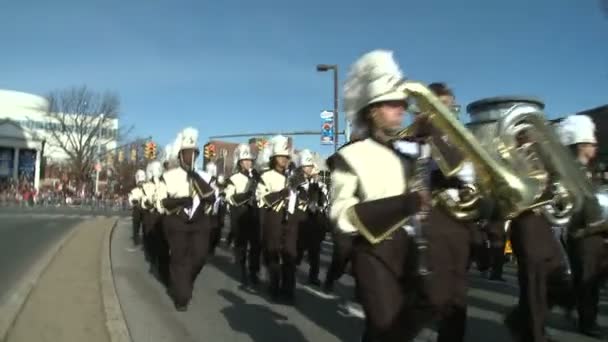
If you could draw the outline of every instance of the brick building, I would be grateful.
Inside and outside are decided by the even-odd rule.
[[[234,151],[240,143],[231,142],[219,140],[211,140],[204,146],[214,145],[216,153],[212,159],[204,158],[204,166],[210,161],[215,162],[218,168],[218,174],[223,174],[227,176],[231,175],[234,170]],[[266,138],[249,138],[248,143],[252,152],[256,156],[260,153],[258,142]],[[290,149],[293,145],[293,141],[291,137],[288,137],[288,142]]]

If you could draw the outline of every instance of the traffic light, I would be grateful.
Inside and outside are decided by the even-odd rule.
[[[156,159],[157,147],[156,143],[152,142],[147,142],[144,146],[144,157],[149,160],[153,160]]]
[[[106,158],[106,164],[108,165],[112,165],[114,160],[114,154],[111,152],[109,152],[106,156],[107,160]]]
[[[119,150],[118,155],[118,162],[121,163],[124,161],[124,152],[123,150]]]
[[[206,144],[204,147],[204,159],[208,160],[211,159],[211,153],[210,144]]]
[[[131,158],[130,158],[132,162],[136,162],[137,160],[137,149],[132,147],[131,150]]]
[[[213,158],[216,156],[216,149],[214,144],[210,144],[212,145],[209,145],[209,149],[210,157]]]

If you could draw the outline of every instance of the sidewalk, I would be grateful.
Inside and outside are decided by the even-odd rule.
[[[353,297],[352,279],[344,277],[349,284],[338,286],[340,297],[331,297],[303,284],[307,278],[307,265],[300,268],[297,292],[297,306],[292,306],[273,302],[268,299],[265,283],[256,290],[240,288],[238,267],[232,263],[232,254],[224,248],[223,241],[216,255],[211,257],[196,282],[192,301],[187,312],[177,312],[165,289],[149,272],[141,250],[132,249],[130,219],[121,219],[113,234],[112,245],[112,265],[117,292],[133,342],[263,342],[278,341],[304,342],[308,341],[325,342],[358,341],[362,328],[361,316],[352,310],[355,305],[347,299]],[[322,263],[327,266],[330,254],[327,248]]]
[[[100,280],[102,272],[101,265],[102,250],[108,232],[115,223],[116,218],[103,218],[84,222],[77,227],[73,235],[57,253],[36,284],[8,335],[7,342],[84,342],[110,342],[110,337],[108,333]]]

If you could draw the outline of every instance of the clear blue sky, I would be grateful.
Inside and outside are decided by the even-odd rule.
[[[441,0],[415,1],[393,0],[282,1],[276,0],[156,1],[0,0],[0,88],[43,94],[54,89],[83,84],[99,90],[115,90],[122,97],[123,123],[136,126],[135,134],[143,136],[151,134],[162,144],[172,141],[180,129],[191,125],[201,130],[201,143],[210,135],[276,130],[320,129],[319,111],[332,106],[332,82],[330,74],[315,72],[316,63],[338,63],[342,82],[350,64],[362,53],[375,48],[393,49],[407,77],[426,81],[446,81],[453,87],[462,106],[481,97],[511,94],[534,95],[546,100],[548,114],[553,117],[608,103],[608,14],[601,11],[600,0],[522,0],[500,1],[478,0]],[[319,146],[319,137],[296,138],[296,145],[328,153],[331,148]]]

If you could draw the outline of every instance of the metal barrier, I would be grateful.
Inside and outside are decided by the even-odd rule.
[[[130,206],[126,200],[117,200],[75,199],[68,201],[63,198],[45,198],[28,202],[14,198],[4,196],[0,198],[0,207],[11,208],[70,208],[97,211],[126,211],[130,210]]]

